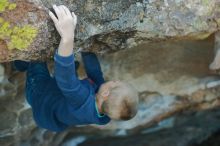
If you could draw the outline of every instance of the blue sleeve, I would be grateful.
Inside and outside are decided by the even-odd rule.
[[[99,88],[104,82],[103,74],[101,70],[101,67],[99,61],[97,57],[94,53],[88,52],[82,52],[82,57],[84,64],[86,72],[88,77],[94,81],[98,87]]]
[[[65,57],[60,56],[56,51],[54,58],[55,62],[55,78],[58,86],[69,103],[73,105],[75,108],[79,108],[87,99],[89,95],[89,89],[83,85],[77,77],[75,71],[74,56],[72,55]]]
[[[67,103],[65,104],[60,105],[57,109],[56,107],[56,114],[58,119],[67,125],[82,125],[93,124],[104,125],[110,122],[110,118],[106,115],[100,115],[98,111],[96,110],[95,99],[93,96],[90,96],[80,108],[76,109],[72,106]]]

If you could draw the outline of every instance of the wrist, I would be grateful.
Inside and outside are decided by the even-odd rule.
[[[60,48],[63,49],[68,50],[72,50],[74,45],[74,44],[73,40],[62,40],[61,38],[61,43],[60,43],[62,47]]]
[[[74,39],[72,38],[61,38],[61,41],[66,44],[70,44],[74,42]]]
[[[73,54],[73,50],[74,44],[73,40],[67,39],[61,39],[58,51],[58,54],[62,56],[68,56],[72,54]]]

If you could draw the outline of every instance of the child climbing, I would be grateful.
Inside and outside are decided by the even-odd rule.
[[[55,66],[54,73],[54,77],[51,77],[47,67],[46,62],[34,62],[14,61],[15,68],[20,71],[27,71],[26,75],[26,98],[32,109],[34,118],[38,126],[54,131],[62,131],[71,126],[76,125],[96,124],[101,125],[109,123],[110,119],[119,120],[128,120],[134,117],[137,113],[138,97],[137,91],[129,84],[121,81],[111,81],[105,82],[98,59],[94,53],[86,52],[81,53],[85,68],[88,78],[81,80],[77,78],[74,60],[73,50],[74,44],[74,34],[77,18],[73,11],[72,14],[68,8],[62,5],[58,6],[54,5],[53,8],[55,12],[56,16],[50,11],[49,14],[53,21],[57,30],[61,36],[61,40],[58,48],[55,53],[54,58]]]

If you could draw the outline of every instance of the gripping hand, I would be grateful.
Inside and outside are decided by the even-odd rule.
[[[56,28],[60,35],[62,39],[67,40],[73,40],[74,38],[74,33],[77,21],[77,18],[73,11],[72,14],[69,9],[65,6],[63,5],[59,6],[53,5],[53,8],[57,16],[57,18],[50,10],[49,14],[54,23]]]

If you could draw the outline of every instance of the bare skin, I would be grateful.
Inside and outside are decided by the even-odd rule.
[[[209,68],[212,70],[216,70],[220,69],[220,31],[218,32],[216,32],[215,35],[215,57],[213,61],[210,65]]]
[[[209,68],[212,70],[216,70],[220,69],[220,47],[216,52],[214,60],[210,65]]]
[[[101,108],[102,105],[105,100],[107,100],[110,94],[110,91],[111,89],[120,85],[121,81],[109,81],[105,83],[101,85],[101,86],[97,94],[96,95],[97,99],[96,97],[96,101],[98,108],[99,112],[102,113],[103,113],[102,109]]]

